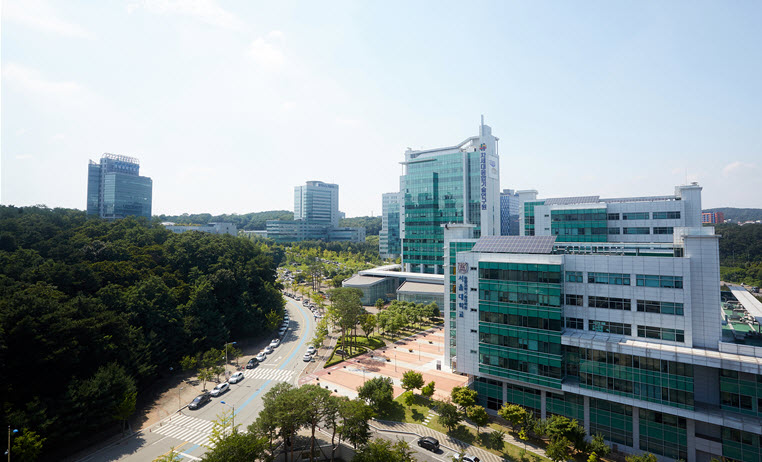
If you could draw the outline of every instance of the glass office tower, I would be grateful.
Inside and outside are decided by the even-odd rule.
[[[398,258],[401,253],[400,222],[400,193],[394,193],[386,193],[382,195],[382,227],[379,236],[379,251],[381,258],[388,259]]]
[[[479,136],[471,137],[455,146],[423,151],[406,151],[404,164],[405,172],[402,179],[402,261],[406,271],[436,274],[444,274],[444,238],[442,225],[450,223],[474,224],[474,237],[489,235],[500,235],[499,164],[497,145],[498,138],[494,137],[489,126],[484,125],[482,120],[479,131]]]
[[[139,160],[131,157],[105,153],[97,164],[91,160],[88,169],[87,214],[100,216],[101,218],[112,219],[123,218],[127,216],[138,216],[151,217],[152,195],[152,178],[139,176]]]
[[[294,220],[300,220],[308,222],[312,224],[322,224],[337,227],[339,222],[338,188],[338,184],[331,184],[320,181],[309,181],[303,186],[296,186],[294,189]]]

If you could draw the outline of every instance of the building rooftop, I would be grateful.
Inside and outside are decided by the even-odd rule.
[[[421,294],[433,294],[442,295],[444,292],[444,285],[442,284],[423,283],[407,281],[400,286],[397,290],[398,293]]]
[[[473,252],[501,253],[552,254],[556,236],[484,236],[479,239],[472,249]]]
[[[381,282],[386,278],[382,277],[378,277],[359,275],[355,275],[348,279],[343,282],[344,285],[365,286],[373,285]]]

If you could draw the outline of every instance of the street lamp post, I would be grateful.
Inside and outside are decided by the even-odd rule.
[[[228,345],[234,345],[238,343],[236,342],[230,342],[225,344],[225,374],[226,380],[228,375],[227,373],[228,357]]]
[[[180,387],[182,388],[178,389],[178,412],[180,412],[182,408],[181,401],[181,391],[186,387]]]
[[[8,462],[12,461],[11,460],[11,434],[16,435],[14,434],[18,433],[18,429],[13,429],[13,431],[11,431],[11,427],[9,424],[8,429],[8,445],[6,455],[7,453],[8,458]]]
[[[234,406],[226,403],[225,401],[221,401],[221,404],[231,407],[232,412],[231,415],[231,433],[232,433],[235,427],[234,422],[235,413]]]

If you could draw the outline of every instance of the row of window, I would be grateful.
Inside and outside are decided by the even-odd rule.
[[[645,287],[676,288],[683,288],[683,280],[682,276],[657,275],[646,275],[638,274],[636,277],[636,286]],[[588,272],[587,277],[587,283],[596,284],[619,285],[631,285],[631,275],[623,273],[610,273]],[[568,282],[582,283],[584,280],[582,271],[566,271],[564,280]]]
[[[489,268],[479,267],[479,278],[484,279],[507,281],[533,282],[560,284],[560,271],[536,271],[516,269],[505,269]]]
[[[684,316],[684,307],[683,303],[648,300],[637,300],[635,304],[638,312],[654,313],[676,315]],[[632,303],[630,299],[596,296],[588,296],[588,307],[595,308],[601,308],[621,310],[631,310]],[[584,306],[584,296],[575,294],[565,294],[565,304],[568,306]]]
[[[667,211],[665,212],[651,212],[653,213],[645,212],[625,212],[621,214],[621,220],[649,220],[649,215],[653,219],[680,219],[681,215],[680,211]],[[620,213],[607,213],[607,220],[620,220]]]
[[[480,321],[484,322],[544,330],[557,331],[561,331],[561,321],[557,319],[550,319],[546,317],[525,316],[521,315],[486,311],[480,310],[479,315]]]
[[[625,227],[621,228],[615,227],[609,227],[607,230],[607,234],[612,235],[617,235],[621,234],[630,235],[667,234],[674,234],[674,227],[653,227],[652,231],[650,227]]]
[[[643,338],[647,338],[679,342],[684,342],[684,330],[650,326],[639,326],[637,328],[637,336]],[[632,335],[632,324],[609,321],[593,320],[588,320],[588,330],[590,331],[630,336]],[[582,330],[584,329],[584,320],[580,318],[575,318],[567,317],[565,324],[567,328]]]
[[[694,395],[692,391],[681,390],[662,386],[657,384],[651,384],[618,378],[583,372],[580,375],[580,384],[589,388],[605,390],[621,394],[627,394],[646,401],[657,402],[662,401],[679,405],[678,407],[694,407]]]
[[[584,361],[591,361],[614,366],[629,367],[645,371],[656,372],[684,377],[693,377],[693,366],[690,364],[654,358],[610,352],[599,350],[570,347],[566,347],[567,359],[566,357],[567,364],[572,364]]]
[[[503,335],[480,332],[480,343],[506,347],[516,349],[533,351],[551,354],[560,356],[562,353],[562,347],[560,343],[550,342],[533,339],[521,338],[511,335]]]
[[[504,369],[552,378],[561,379],[561,367],[557,367],[538,363],[534,361],[526,361],[515,359],[480,353],[480,364],[491,366],[495,366]]]

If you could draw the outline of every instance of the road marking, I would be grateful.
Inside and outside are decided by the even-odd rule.
[[[173,417],[171,421],[157,428],[155,432],[165,436],[170,437],[199,445],[205,445],[209,444],[208,437],[211,432],[213,424],[212,422],[199,418],[181,414],[181,415]]]
[[[294,371],[279,369],[258,369],[251,370],[246,370],[243,375],[248,378],[255,379],[271,380],[280,381],[289,381],[292,377]]]

